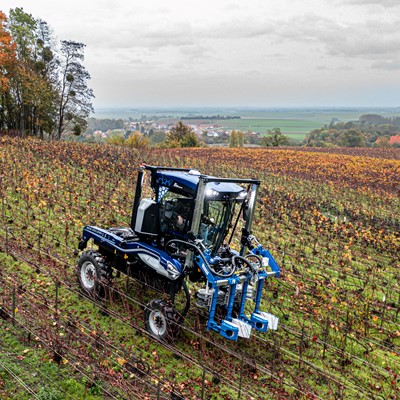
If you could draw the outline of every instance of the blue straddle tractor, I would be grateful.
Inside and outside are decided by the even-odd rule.
[[[207,322],[206,328],[217,332],[227,339],[249,338],[253,329],[260,332],[278,328],[278,317],[260,310],[263,288],[266,279],[279,276],[280,268],[270,252],[260,244],[251,233],[251,229],[260,181],[255,179],[220,178],[202,174],[196,170],[153,166],[142,164],[139,169],[130,227],[101,228],[96,226],[85,226],[78,248],[82,251],[77,266],[77,275],[82,289],[88,295],[96,297],[104,296],[114,274],[123,273],[155,289],[161,295],[147,304],[144,311],[145,327],[155,337],[162,340],[174,335],[187,314],[192,300],[196,306],[206,310]],[[90,238],[98,249],[85,250]],[[146,189],[150,196],[144,196]]]

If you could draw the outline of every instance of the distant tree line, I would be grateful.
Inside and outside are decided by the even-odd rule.
[[[347,123],[332,121],[329,125],[311,131],[306,137],[303,144],[307,146],[328,147],[336,146],[349,147],[387,147],[392,146],[397,147],[398,145],[396,138],[400,135],[400,117],[383,117],[379,115],[371,114],[365,114],[360,117],[358,121],[346,122]]]
[[[376,114],[365,114],[359,117],[359,119],[360,123],[366,125],[364,124],[375,125],[391,125],[395,127],[400,128],[400,117],[394,116],[390,117],[386,117]]]
[[[109,130],[120,129],[124,129],[125,125],[125,123],[123,119],[100,119],[92,117],[87,120],[87,126],[86,133],[90,134],[96,131],[99,131],[106,132]]]
[[[203,139],[205,143],[210,145],[217,144],[228,144],[228,146],[232,148],[248,146],[276,147],[278,146],[299,145],[298,143],[293,141],[291,142],[289,138],[281,132],[280,128],[276,127],[267,131],[265,135],[256,134],[250,131],[244,132],[237,130],[233,130],[229,133],[214,137],[213,136],[209,137],[207,131],[203,132]]]
[[[219,115],[209,116],[202,116],[204,115],[198,116],[183,116],[179,119],[184,120],[224,120],[237,119],[241,119],[241,116],[222,116],[218,114]]]
[[[46,135],[54,139],[60,139],[62,133],[67,131],[78,135],[86,129],[88,116],[93,110],[91,101],[94,96],[92,91],[87,85],[90,76],[83,65],[85,45],[74,41],[63,40],[57,45],[50,28],[45,21],[35,18],[30,14],[24,12],[22,8],[10,9],[9,18],[0,10],[0,131],[14,132],[21,135],[30,135],[42,138]]]

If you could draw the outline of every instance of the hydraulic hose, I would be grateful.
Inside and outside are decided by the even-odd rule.
[[[170,244],[173,243],[180,243],[184,245],[189,249],[191,248],[200,255],[207,269],[214,275],[221,278],[228,278],[232,276],[235,272],[236,270],[236,266],[233,262],[232,264],[232,268],[230,272],[225,274],[220,273],[214,270],[214,269],[208,262],[203,252],[202,251],[196,244],[178,239],[173,239],[167,242],[165,247],[167,252],[169,253],[167,249]],[[249,263],[245,260],[246,263],[251,264]],[[238,257],[240,256],[235,256]]]

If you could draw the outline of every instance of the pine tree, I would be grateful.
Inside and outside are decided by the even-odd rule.
[[[56,139],[60,139],[62,133],[67,126],[74,131],[79,127],[81,129],[86,126],[86,119],[93,110],[91,100],[94,96],[93,91],[87,86],[87,82],[90,78],[90,74],[86,70],[82,63],[84,59],[84,44],[72,41],[64,41],[61,42],[61,51],[62,57],[60,74],[59,89],[60,96],[59,99],[57,129]]]

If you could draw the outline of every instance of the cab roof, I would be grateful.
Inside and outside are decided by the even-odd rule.
[[[145,169],[151,171],[151,185],[153,189],[157,191],[161,186],[183,194],[193,196],[197,189],[200,178],[206,182],[206,190],[213,190],[214,194],[223,195],[229,195],[230,198],[235,197],[241,192],[246,190],[238,184],[256,185],[260,185],[260,180],[254,179],[228,178],[222,178],[201,174],[199,171],[186,168],[181,168],[157,166],[148,165],[143,163],[141,166],[142,171]]]
[[[160,186],[164,186],[177,191],[192,195],[196,192],[200,178],[210,179],[213,181],[206,184],[206,190],[210,189],[222,194],[229,194],[235,196],[237,195],[245,189],[237,184],[232,182],[228,182],[218,181],[218,178],[213,176],[203,175],[189,171],[176,171],[162,170],[155,173],[155,183]]]

